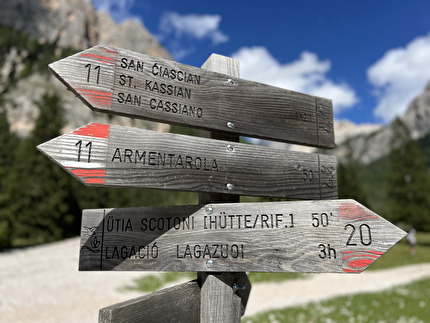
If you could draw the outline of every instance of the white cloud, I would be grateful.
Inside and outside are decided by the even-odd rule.
[[[118,23],[120,23],[127,19],[131,19],[139,22],[143,24],[142,20],[139,16],[132,13],[132,7],[136,0],[93,0],[94,7],[99,11],[104,11],[110,14],[113,19]]]
[[[243,48],[236,52],[232,56],[240,61],[240,65],[241,77],[247,79],[264,83],[283,88],[326,98],[333,100],[334,113],[338,113],[343,110],[351,107],[358,102],[358,98],[355,92],[350,86],[345,83],[336,83],[325,76],[331,68],[331,62],[327,60],[320,60],[316,54],[305,51],[301,53],[300,58],[290,63],[282,64],[279,62],[263,47],[252,47],[250,48]]]
[[[374,87],[376,95],[378,99],[378,104],[374,112],[375,116],[381,119],[385,122],[389,122],[397,116],[401,115],[407,108],[409,103],[422,91],[425,85],[430,79],[430,33],[426,36],[416,38],[404,47],[392,49],[388,51],[374,64],[367,70],[367,75],[370,82]]]
[[[188,36],[200,40],[207,39],[211,40],[213,45],[229,41],[229,37],[219,30],[219,26],[221,22],[221,16],[205,14],[206,15],[192,14],[183,15],[173,12],[164,13],[160,22],[160,29],[163,37],[173,34],[178,38],[184,36]]]

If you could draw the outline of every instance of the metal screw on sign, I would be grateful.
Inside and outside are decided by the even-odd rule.
[[[214,265],[213,260],[207,260],[206,263],[207,268],[213,268]]]
[[[234,128],[234,123],[232,122],[227,122],[227,127],[231,129]]]
[[[232,85],[235,85],[237,83],[232,79],[228,79],[227,82]]]
[[[228,190],[232,190],[234,187],[234,185],[230,183],[229,182],[226,186]]]
[[[238,290],[245,290],[246,288],[245,286],[237,285],[235,282],[232,287],[234,292],[236,293]]]
[[[208,214],[212,214],[213,212],[213,208],[211,207],[207,207],[205,210],[206,213]]]
[[[234,151],[234,146],[229,144],[228,146],[227,144],[227,151],[232,152]]]

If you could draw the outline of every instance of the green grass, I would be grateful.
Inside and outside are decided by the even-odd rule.
[[[416,248],[416,252],[415,256],[411,256],[410,250],[410,246],[407,244],[406,239],[402,239],[402,240],[383,255],[374,263],[366,270],[377,270],[421,263],[426,263],[430,262],[430,233],[417,233],[417,238],[418,244]]]
[[[155,292],[163,287],[167,284],[181,280],[185,279],[186,280],[191,280],[196,279],[196,273],[188,272],[168,272],[160,274],[144,276],[140,278],[134,280],[134,285],[128,285],[121,289],[127,291],[131,290],[144,292],[146,293]]]
[[[392,323],[397,322],[429,322],[430,316],[430,279],[427,279],[402,286],[395,287],[383,292],[368,294],[369,293],[336,298],[318,303],[311,303],[305,306],[293,307],[259,314],[252,317],[244,317],[242,323],[287,323],[291,322],[298,323],[303,322],[310,323],[331,322],[329,323],[342,322],[352,323],[367,322]]]

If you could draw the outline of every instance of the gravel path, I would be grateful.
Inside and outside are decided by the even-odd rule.
[[[304,279],[299,279],[277,283],[253,284],[250,299],[247,306],[246,317],[260,312],[272,309],[281,309],[289,306],[302,305],[316,300],[316,302],[342,295],[380,291],[395,286],[409,283],[423,278],[430,277],[430,263],[414,265],[385,270],[371,271],[366,271],[358,275],[330,274],[314,274]]]
[[[95,323],[98,319],[98,309],[143,295],[137,292],[119,292],[120,288],[132,283],[135,278],[154,273],[142,272],[81,272],[77,270],[78,264],[79,238],[74,238],[59,242],[0,254],[0,322],[30,322],[34,323],[65,322]],[[374,272],[367,272],[357,275],[319,274],[300,279],[278,283],[262,283],[253,285],[246,312],[247,316],[270,309],[281,308],[353,293],[376,291],[430,276],[430,263]]]

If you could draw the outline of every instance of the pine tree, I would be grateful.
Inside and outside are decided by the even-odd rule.
[[[0,151],[0,250],[2,249],[11,247],[11,240],[13,229],[13,223],[9,211],[7,203],[9,199],[7,191],[7,184],[8,186],[7,175],[11,170],[13,163],[13,157],[15,148],[18,142],[18,138],[10,132],[6,111],[0,111],[0,141],[2,144]]]
[[[13,246],[24,245],[54,241],[77,232],[76,228],[79,224],[79,220],[76,216],[76,203],[70,188],[70,178],[60,167],[56,166],[36,149],[37,145],[59,135],[63,125],[62,110],[58,96],[46,94],[38,104],[40,113],[31,136],[20,143],[15,152],[13,167],[7,177],[8,183],[7,191],[9,199],[8,204],[9,215],[13,220]]]
[[[393,124],[394,134],[390,156],[390,166],[388,172],[388,194],[389,202],[388,207],[390,219],[394,221],[408,224],[418,230],[430,230],[430,200],[429,196],[430,182],[430,176],[427,168],[425,159],[416,142],[411,137],[409,131],[405,125],[401,120],[397,119]]]
[[[359,175],[361,166],[359,162],[352,157],[352,148],[347,141],[346,145],[346,149],[348,150],[345,160],[339,162],[338,167],[338,194],[339,198],[348,198],[353,199],[362,204],[368,206],[368,201]]]

